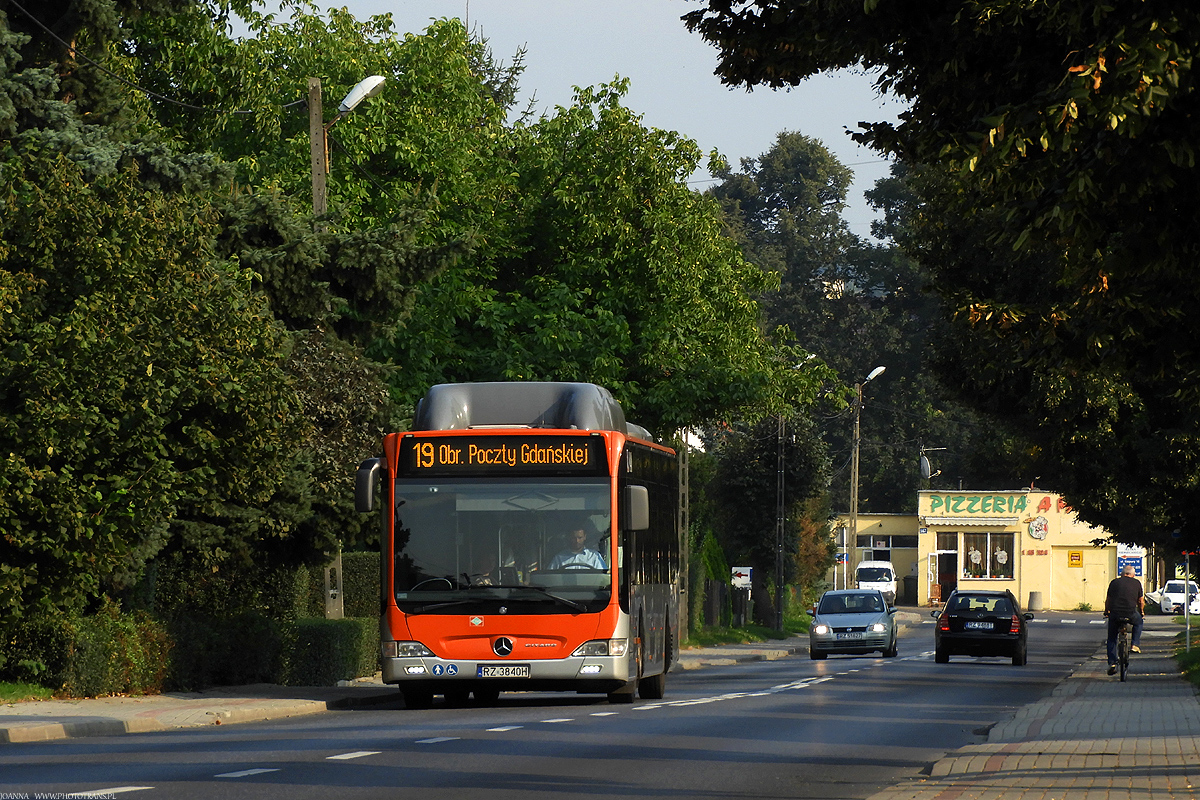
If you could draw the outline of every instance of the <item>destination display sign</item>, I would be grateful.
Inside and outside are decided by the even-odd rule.
[[[401,439],[399,458],[399,473],[404,476],[503,475],[606,475],[608,471],[603,436],[522,435],[473,435],[428,437],[406,436]]]

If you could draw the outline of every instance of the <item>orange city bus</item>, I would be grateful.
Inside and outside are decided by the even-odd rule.
[[[511,383],[438,384],[417,405],[412,431],[385,436],[382,457],[364,460],[357,474],[357,510],[381,512],[382,680],[399,685],[407,707],[427,707],[438,693],[449,703],[494,702],[501,691],[571,690],[582,693],[606,693],[611,703],[663,697],[667,671],[678,655],[681,580],[677,458],[674,451],[655,443],[645,430],[626,422],[620,406],[607,390],[588,383]]]

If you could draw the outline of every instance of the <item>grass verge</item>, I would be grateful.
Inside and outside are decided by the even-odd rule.
[[[0,702],[9,703],[31,700],[46,700],[53,698],[53,691],[40,685],[22,682],[14,682],[0,681]]]
[[[1186,648],[1186,632],[1182,632],[1176,637],[1177,649],[1174,657],[1184,677],[1195,686],[1200,686],[1200,630],[1193,624],[1190,650]],[[1177,620],[1181,625],[1184,619],[1180,616]]]
[[[681,647],[685,649],[733,644],[757,643],[788,638],[795,635],[807,633],[809,620],[806,616],[802,619],[786,619],[784,623],[785,631],[752,624],[744,627],[732,628],[703,628],[692,632],[690,636],[682,642]]]

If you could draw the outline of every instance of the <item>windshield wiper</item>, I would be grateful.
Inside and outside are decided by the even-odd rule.
[[[420,606],[415,608],[407,613],[411,615],[421,614],[430,611],[462,605],[480,602],[480,598],[464,598],[461,599],[437,603],[425,606]]]
[[[551,599],[576,610],[583,613],[587,610],[586,606],[578,602],[552,593],[544,587],[528,585],[518,585],[516,586],[504,586],[501,588],[516,588],[533,590],[538,592]]]
[[[472,587],[472,589],[519,589],[535,591],[550,599],[579,612],[587,612],[587,607],[579,602],[554,594],[544,587],[518,584],[496,584],[491,585]],[[417,607],[407,613],[414,615],[467,604],[471,604],[493,599],[489,597],[471,597],[436,603]]]

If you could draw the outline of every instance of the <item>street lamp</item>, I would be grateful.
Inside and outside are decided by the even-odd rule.
[[[365,100],[375,96],[381,91],[386,78],[375,74],[359,82],[346,96],[339,105],[338,114],[326,124],[323,119],[321,79],[313,77],[308,78],[308,97],[313,208],[314,217],[323,217],[327,211],[327,186],[326,181],[329,170],[328,147],[328,131],[333,125]]]
[[[856,397],[854,405],[854,422],[852,448],[850,498],[850,520],[846,537],[852,537],[857,547],[857,535],[859,467],[860,431],[861,415],[865,385],[886,371],[884,366],[878,366],[871,371],[864,381],[855,385]],[[848,552],[850,545],[849,540],[844,544]]]

